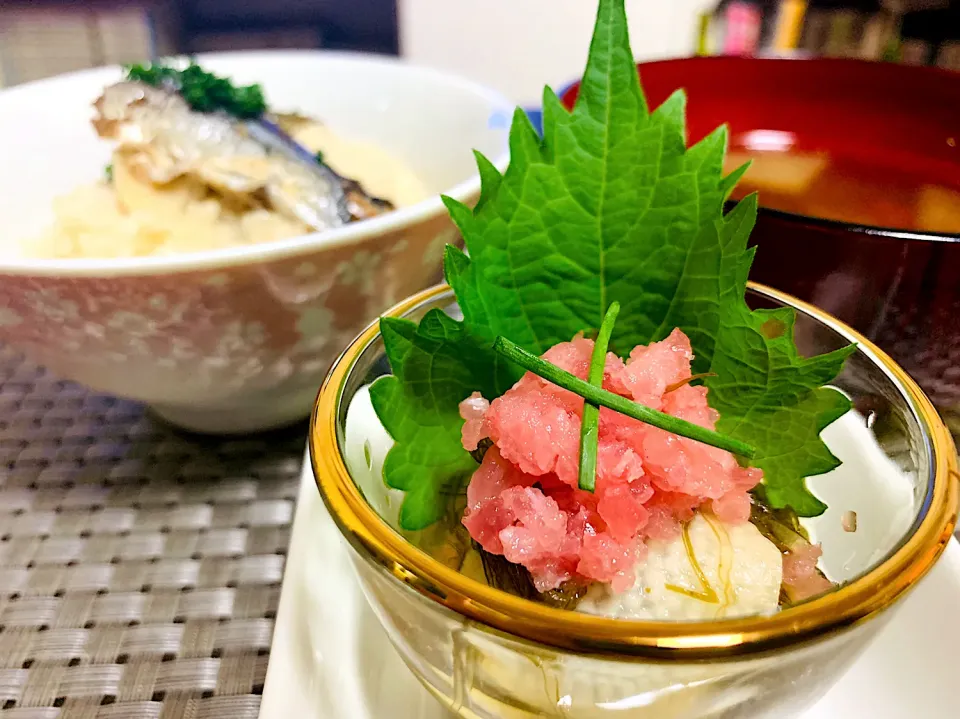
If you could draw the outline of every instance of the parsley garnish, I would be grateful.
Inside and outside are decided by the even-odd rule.
[[[853,347],[812,358],[801,358],[793,341],[794,310],[751,311],[745,302],[746,281],[754,253],[746,245],[756,217],[756,195],[746,198],[725,216],[722,206],[745,169],[722,175],[728,133],[723,127],[688,149],[685,141],[685,94],[680,90],[653,112],[648,109],[630,49],[623,0],[600,0],[594,36],[576,108],[569,113],[550,89],[544,90],[542,139],[521,110],[516,112],[510,134],[511,164],[503,176],[484,156],[477,155],[483,190],[474,210],[449,198],[444,199],[470,253],[447,247],[444,271],[465,317],[459,322],[434,309],[419,322],[385,317],[380,324],[393,375],[376,380],[370,391],[375,410],[395,442],[385,461],[384,476],[387,485],[407,492],[399,520],[405,529],[419,529],[441,518],[449,498],[476,469],[476,462],[461,445],[458,403],[476,390],[491,399],[504,393],[522,372],[491,349],[498,335],[537,355],[587,329],[599,327],[607,307],[618,301],[621,309],[610,345],[620,351],[662,339],[676,326],[689,336],[696,356],[693,373],[704,374],[710,405],[721,414],[717,431],[757,448],[752,464],[764,470],[764,483],[758,490],[773,508],[790,507],[800,516],[816,516],[826,508],[805,487],[805,477],[826,472],[840,464],[819,437],[820,431],[851,408],[840,392],[822,386],[834,379]]]
[[[179,93],[193,110],[200,112],[222,111],[240,119],[249,119],[261,116],[267,110],[261,85],[237,86],[227,79],[206,71],[192,61],[183,70],[161,63],[141,65],[136,64],[125,67],[127,80],[140,82],[157,87],[167,87]]]

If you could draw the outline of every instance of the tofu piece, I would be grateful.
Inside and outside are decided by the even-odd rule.
[[[917,229],[936,232],[956,233],[960,231],[960,192],[945,187],[932,185],[924,185],[919,189],[917,212]]]
[[[725,169],[728,173],[749,161],[753,162],[741,182],[762,192],[766,191],[784,195],[797,196],[805,194],[811,187],[828,165],[828,157],[822,153],[780,152],[758,152],[728,151],[725,162]]]
[[[594,585],[577,607],[578,611],[615,618],[634,620],[696,621],[738,617],[776,612],[778,606],[782,575],[782,556],[779,550],[749,522],[734,525],[722,523],[711,515],[697,514],[684,528],[681,536],[669,541],[651,541],[645,558],[638,563],[636,581],[631,589],[621,594],[614,594],[607,585]]]

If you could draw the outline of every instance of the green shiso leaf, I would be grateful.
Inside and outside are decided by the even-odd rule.
[[[432,310],[417,324],[404,319],[384,318],[379,323],[394,374],[380,378],[370,388],[371,401],[383,425],[396,442],[384,461],[384,478],[388,485],[407,492],[400,514],[400,524],[407,529],[422,529],[440,519],[444,514],[449,498],[457,494],[478,464],[463,448],[460,437],[462,422],[457,404],[476,390],[488,397],[500,395],[511,386],[514,377],[505,375],[498,383],[496,368],[510,366],[489,348],[476,342],[463,325],[438,310]]]
[[[838,374],[852,347],[809,359],[800,357],[793,342],[793,310],[751,311],[745,301],[746,282],[753,255],[746,244],[756,216],[756,196],[747,197],[725,216],[722,206],[745,168],[724,177],[722,167],[728,138],[723,127],[688,149],[685,134],[685,96],[680,90],[653,112],[649,112],[630,49],[623,0],[600,0],[593,40],[576,107],[569,113],[550,89],[544,91],[542,140],[521,110],[516,111],[510,133],[511,164],[502,176],[486,158],[477,155],[483,190],[474,210],[446,197],[445,202],[467,245],[469,256],[449,246],[445,258],[445,277],[454,289],[464,317],[460,323],[435,311],[416,324],[382,319],[386,350],[394,375],[375,381],[372,394],[375,410],[396,442],[387,459],[384,472],[387,485],[407,491],[400,522],[408,529],[422,528],[442,515],[445,495],[456,490],[477,464],[461,446],[458,403],[477,390],[489,399],[503,393],[520,375],[488,350],[500,334],[536,355],[586,329],[600,327],[605,309],[616,300],[622,306],[610,349],[625,354],[636,345],[661,340],[677,326],[690,337],[696,357],[692,372],[716,374],[705,379],[710,405],[722,415],[716,430],[757,447],[752,465],[764,469],[763,495],[773,508],[790,507],[801,516],[816,516],[826,508],[805,487],[805,477],[824,473],[840,464],[819,437],[819,432],[851,407],[842,393],[823,387]]]

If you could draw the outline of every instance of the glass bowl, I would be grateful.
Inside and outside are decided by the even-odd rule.
[[[850,396],[864,421],[855,422],[883,462],[876,467],[894,468],[908,492],[884,510],[879,504],[878,477],[862,471],[847,475],[844,483],[817,481],[816,491],[832,486],[860,499],[861,525],[838,567],[846,582],[840,589],[773,615],[707,622],[622,621],[551,608],[499,591],[467,577],[421,551],[396,526],[398,495],[382,482],[382,463],[390,441],[369,404],[365,387],[389,370],[377,324],[372,325],[338,358],[320,392],[309,435],[312,465],[322,497],[346,541],[364,594],[407,666],[452,714],[463,717],[654,717],[661,719],[795,716],[824,693],[882,626],[894,604],[928,572],[950,539],[956,519],[959,476],[955,449],[939,416],[915,383],[888,357],[853,330],[815,308],[779,292],[752,284],[747,298],[755,307],[793,306],[797,311],[796,339],[803,354],[823,353],[854,341],[860,345],[835,385]],[[448,286],[437,286],[396,305],[389,314],[416,320],[435,307],[457,316],[456,302]],[[895,518],[907,508],[905,522]]]

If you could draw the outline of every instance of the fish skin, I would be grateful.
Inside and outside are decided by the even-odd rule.
[[[284,153],[272,152],[263,144],[252,137],[243,124],[224,114],[195,112],[175,91],[126,80],[108,87],[94,104],[97,114],[92,123],[100,136],[117,142],[134,167],[152,182],[162,185],[184,175],[192,175],[222,193],[245,199],[261,193],[277,211],[299,220],[317,232],[343,226],[352,219],[344,180],[320,162],[311,166]]]

